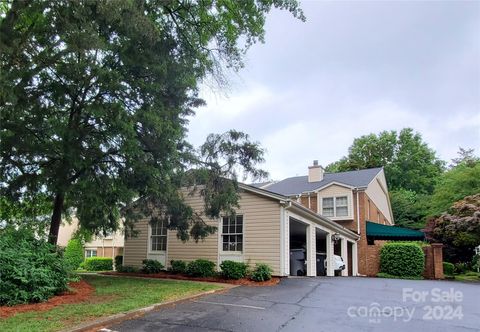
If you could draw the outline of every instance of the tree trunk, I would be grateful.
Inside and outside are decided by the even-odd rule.
[[[49,234],[49,243],[50,243],[56,246],[58,237],[59,229],[61,222],[62,213],[64,201],[64,193],[60,192],[56,194],[54,202],[54,207],[52,216]]]

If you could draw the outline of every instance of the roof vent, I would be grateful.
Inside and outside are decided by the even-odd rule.
[[[313,166],[309,166],[308,169],[308,182],[318,182],[323,180],[324,172],[324,170],[322,166],[318,165],[318,160],[314,160],[313,162]]]

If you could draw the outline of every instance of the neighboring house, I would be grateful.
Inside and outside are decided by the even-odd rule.
[[[140,267],[144,259],[156,259],[168,267],[172,259],[189,261],[200,258],[211,260],[218,266],[225,260],[243,261],[253,265],[260,262],[269,264],[277,276],[297,275],[295,256],[306,251],[306,276],[325,275],[334,276],[334,255],[340,255],[347,266],[340,274],[346,276],[366,275],[368,264],[378,264],[378,252],[370,260],[368,246],[376,240],[395,239],[421,239],[421,233],[390,226],[394,224],[385,176],[383,168],[379,168],[337,173],[326,173],[316,161],[309,167],[307,176],[293,177],[281,181],[250,185],[240,184],[240,200],[235,219],[224,215],[217,219],[205,218],[208,224],[218,227],[218,232],[197,243],[191,240],[186,242],[179,241],[175,230],[168,230],[166,224],[161,222],[150,224],[148,217],[136,223],[137,236],[125,240],[124,265]],[[185,189],[182,193],[186,202],[199,214],[203,214],[204,202],[198,192],[192,195]]]
[[[89,242],[84,244],[84,254],[86,258],[91,257],[111,257],[113,258],[118,255],[123,255],[124,241],[124,236],[121,231],[117,231],[117,232],[100,237],[101,236],[96,236]],[[57,244],[62,247],[66,246],[76,230],[78,229],[78,218],[73,217],[71,222],[63,221],[61,226],[60,226]]]

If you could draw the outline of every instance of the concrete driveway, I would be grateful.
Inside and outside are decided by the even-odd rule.
[[[293,278],[285,279],[276,287],[240,287],[232,289],[226,293],[207,296],[173,306],[109,327],[112,331],[306,331],[410,331],[436,331],[480,331],[480,284],[471,284],[443,281],[418,281],[368,278],[325,278]]]

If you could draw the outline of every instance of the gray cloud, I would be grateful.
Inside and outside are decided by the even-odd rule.
[[[446,160],[453,158],[459,146],[480,149],[480,2],[307,2],[302,5],[307,17],[307,23],[298,22],[287,13],[273,11],[267,19],[265,44],[254,46],[248,54],[245,69],[232,78],[232,88],[227,97],[213,94],[205,87],[203,94],[208,103],[207,107],[199,109],[190,126],[190,139],[195,143],[202,142],[207,134],[234,128],[248,132],[255,139],[260,141],[268,150],[266,167],[276,179],[295,174],[305,174],[307,165],[315,158],[324,164],[334,161],[345,154],[354,137],[378,131],[412,127],[423,134],[425,140]]]

